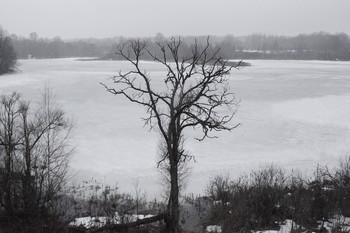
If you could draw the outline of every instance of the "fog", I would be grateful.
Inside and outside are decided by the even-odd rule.
[[[72,1],[66,0],[2,0],[0,11],[0,24],[11,33],[24,36],[28,36],[31,32],[36,32],[42,37],[50,37],[59,36],[65,39],[94,37],[99,38],[119,36],[152,36],[159,32],[167,36],[174,35],[224,35],[228,34],[243,35],[254,33],[262,33],[284,35],[292,35],[322,31],[333,33],[340,32],[350,33],[348,25],[349,19],[350,1],[346,0],[292,0],[247,0],[243,1],[233,0],[219,0],[215,1],[203,0],[193,0],[189,1],[181,0],[172,1],[156,0],[142,1],[102,0],[76,0]]]

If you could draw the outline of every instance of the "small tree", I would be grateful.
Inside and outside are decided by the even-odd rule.
[[[113,79],[114,87],[103,84],[107,91],[115,95],[122,95],[131,102],[145,107],[148,115],[144,120],[150,128],[159,131],[165,149],[159,160],[159,164],[165,163],[169,173],[170,183],[170,194],[168,203],[169,219],[167,225],[169,232],[175,233],[179,232],[179,167],[192,158],[184,150],[184,131],[189,128],[201,128],[203,133],[199,140],[200,141],[213,135],[208,134],[213,131],[233,130],[237,125],[232,126],[228,124],[235,113],[235,109],[231,109],[239,103],[229,89],[228,76],[234,66],[218,56],[218,50],[211,52],[209,38],[203,46],[195,42],[189,56],[181,57],[180,52],[183,48],[182,40],[173,38],[169,41],[157,43],[159,53],[149,52],[146,41],[134,40],[129,41],[118,49],[117,55],[129,62],[133,67],[130,71],[124,72],[120,71]],[[153,86],[150,75],[141,67],[143,58],[151,58],[156,62],[162,65],[166,71],[164,79],[165,86],[163,90],[156,90]],[[230,113],[224,112],[225,107]]]
[[[0,25],[0,75],[3,74],[15,71],[17,61],[16,54],[16,53],[12,44],[12,40],[11,39],[4,30],[3,30]]]

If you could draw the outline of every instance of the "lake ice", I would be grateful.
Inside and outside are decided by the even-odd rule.
[[[198,132],[189,132],[185,135],[187,140],[185,146],[196,158],[196,163],[190,162],[192,169],[186,193],[203,193],[209,178],[216,174],[224,174],[229,173],[232,178],[266,164],[274,163],[287,169],[296,168],[304,172],[312,171],[318,164],[336,166],[340,158],[350,154],[350,62],[304,61],[266,61],[254,60],[250,62],[252,66],[232,71],[230,79],[231,89],[241,101],[237,113],[232,122],[242,124],[232,132],[217,133],[218,138],[198,142],[193,139]],[[42,91],[48,84],[56,93],[58,102],[66,112],[68,116],[73,117],[76,122],[72,143],[76,148],[71,164],[72,169],[80,178],[89,179],[93,177],[107,183],[118,183],[122,191],[132,192],[135,181],[139,180],[140,186],[147,191],[149,197],[159,196],[162,189],[160,184],[156,167],[156,156],[158,145],[158,133],[149,130],[141,119],[145,114],[144,108],[131,104],[120,96],[114,96],[106,92],[99,82],[111,84],[109,78],[119,70],[128,70],[129,65],[122,61],[78,61],[74,59],[45,59],[43,60],[21,60],[19,73],[0,76],[0,94],[7,94],[13,91],[21,91],[25,98],[31,99],[33,104],[39,100]],[[162,89],[162,67],[158,64],[147,62],[145,68],[151,76],[155,86]]]

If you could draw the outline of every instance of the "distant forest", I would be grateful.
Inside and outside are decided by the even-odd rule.
[[[223,36],[210,36],[210,50],[214,51],[220,48],[219,54],[226,59],[257,59],[312,60],[333,60],[350,61],[350,38],[347,34],[343,33],[332,34],[323,32],[308,34],[302,34],[295,36],[282,36],[259,34],[254,34],[246,36],[235,36],[231,35]],[[11,35],[18,58],[24,59],[31,58],[54,58],[77,57],[93,57],[101,59],[118,59],[115,55],[116,48],[131,38],[119,37],[104,39],[89,39],[63,40],[58,37],[51,39],[41,38],[35,32],[26,37],[19,37],[15,35]],[[185,56],[190,51],[196,38],[198,44],[205,45],[208,36],[201,36],[197,37],[191,36],[181,37],[184,47],[182,56]],[[148,41],[150,49],[156,49],[155,42],[164,43],[170,39],[159,33],[155,37],[139,38]]]

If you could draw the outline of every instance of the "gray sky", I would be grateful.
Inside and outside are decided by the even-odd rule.
[[[161,31],[165,36],[176,35],[224,35],[228,34],[243,35],[254,33],[260,33],[284,35],[296,35],[300,33],[307,33],[323,31],[332,33],[343,32],[350,34],[350,0],[210,0],[94,0],[0,0],[0,25],[10,33],[24,36],[28,36],[30,32],[37,32],[40,37],[50,37],[59,36],[64,39],[93,37],[100,38],[118,36],[152,36]]]

